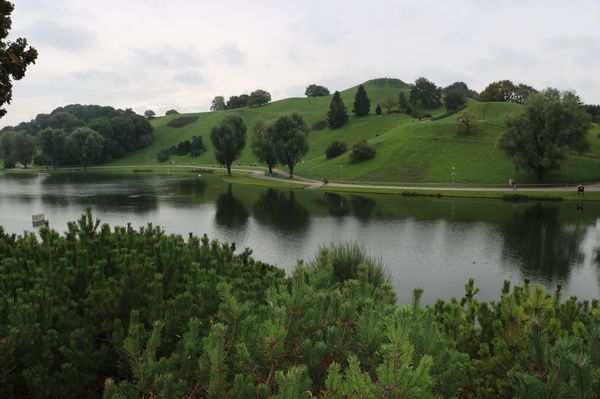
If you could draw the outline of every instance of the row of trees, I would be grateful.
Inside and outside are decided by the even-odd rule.
[[[232,96],[225,102],[224,96],[216,96],[212,101],[210,111],[219,111],[229,109],[235,109],[250,106],[258,106],[266,104],[271,101],[271,94],[263,89],[258,89],[248,94],[242,94],[238,96]]]
[[[267,164],[270,175],[275,164],[282,164],[288,167],[290,178],[293,178],[294,166],[308,153],[308,136],[309,128],[301,114],[294,112],[289,114],[282,115],[268,123],[259,119],[254,126],[251,141],[251,148],[253,153],[259,161]],[[229,175],[231,175],[231,165],[241,154],[246,145],[247,127],[241,115],[233,114],[225,117],[220,124],[212,128],[210,138],[214,149],[216,160],[226,167]]]
[[[62,163],[79,164],[84,167],[99,162],[102,158],[105,141],[104,137],[94,130],[87,127],[80,127],[67,134],[63,129],[46,128],[37,135],[37,139],[23,131],[17,132],[6,132],[0,135],[0,152],[4,159],[4,168],[13,168],[17,161],[26,167],[32,160],[40,166],[49,165],[56,167]]]
[[[37,154],[41,155],[36,163],[56,166],[61,165],[100,163],[121,157],[130,152],[145,147],[153,141],[153,128],[145,118],[136,114],[130,109],[123,110],[95,105],[83,105],[76,104],[57,108],[49,114],[40,114],[34,119],[29,122],[24,122],[14,127],[10,126],[4,128],[0,133],[0,138],[7,135],[6,142],[15,142],[17,145],[7,146],[2,155],[9,166],[15,162],[19,162],[26,166]],[[76,130],[89,134],[93,132],[101,137],[102,148],[99,153],[94,149],[89,151],[84,162],[80,156],[75,156],[73,152],[63,147],[61,151],[52,147],[60,147],[64,137],[71,136]],[[92,135],[96,138],[90,139],[90,147],[93,140],[95,148],[98,141],[96,135]],[[31,140],[23,139],[23,134],[29,135]],[[29,147],[26,152],[22,148],[26,143]],[[26,153],[32,156],[27,158]]]
[[[284,270],[252,259],[250,248],[237,253],[234,245],[222,244],[204,237],[171,235],[152,225],[141,228],[103,226],[88,213],[78,221],[69,223],[64,234],[43,227],[38,234],[0,234],[0,397],[7,398],[219,398],[303,399],[310,398],[498,398],[596,399],[600,390],[600,309],[598,300],[580,301],[573,297],[563,300],[560,289],[548,294],[543,287],[503,285],[495,302],[480,301],[474,281],[467,282],[463,297],[450,300],[441,299],[429,306],[421,306],[422,290],[415,290],[411,304],[398,307],[396,294],[380,263],[353,245],[320,248],[312,261],[298,264],[287,277]]]
[[[185,140],[178,143],[177,146],[173,146],[169,148],[161,149],[157,154],[157,160],[162,163],[168,161],[172,155],[184,156],[189,154],[193,158],[201,156],[206,150],[203,140],[201,136],[193,136],[191,140]]]

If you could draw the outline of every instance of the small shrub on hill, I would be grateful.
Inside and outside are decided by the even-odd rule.
[[[353,145],[352,150],[350,157],[351,162],[354,163],[374,158],[376,154],[375,148],[370,145],[366,140],[363,140]]]
[[[322,130],[328,127],[327,121],[323,121],[325,120],[317,122],[311,127],[311,131],[317,131]]]
[[[206,148],[204,144],[201,136],[192,136],[190,155],[195,158],[201,155],[205,152],[206,152]]]
[[[198,118],[197,116],[185,116],[187,117],[182,117],[175,119],[172,120],[167,123],[167,126],[175,128],[178,128],[186,126],[195,122]]]
[[[347,151],[347,144],[343,142],[343,141],[339,139],[334,139],[328,146],[325,151],[326,158],[329,159],[336,157],[342,154]]]

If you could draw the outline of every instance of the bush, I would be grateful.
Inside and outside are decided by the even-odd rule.
[[[317,131],[322,130],[328,127],[327,121],[320,121],[316,123],[311,127],[311,131]]]
[[[432,115],[429,113],[420,111],[416,109],[412,108],[411,107],[410,112],[407,113],[414,118],[421,120],[423,119],[430,118],[431,118]]]
[[[174,109],[169,109],[171,110],[166,111],[165,115],[167,116],[172,115],[176,115],[180,113],[178,111]]]
[[[352,153],[350,155],[350,159],[352,163],[358,162],[370,159],[375,157],[377,151],[365,140],[363,140],[353,145],[352,149]]]
[[[183,117],[177,118],[172,120],[167,123],[167,126],[175,128],[179,128],[193,123],[199,118],[196,116],[185,116],[187,117]]]
[[[167,162],[170,159],[171,153],[169,150],[170,149],[161,149],[157,154],[157,161],[161,163]]]
[[[42,154],[36,154],[33,158],[33,164],[36,166],[47,166],[52,164],[50,160],[45,156]]]
[[[389,281],[389,277],[382,260],[367,254],[364,248],[357,243],[346,242],[325,246],[321,246],[315,259],[309,265],[317,268],[325,266],[330,264],[333,269],[334,282],[342,282],[354,279],[361,279],[361,272],[366,276],[368,281],[375,286],[380,286]]]
[[[191,150],[192,146],[191,142],[188,140],[186,140],[179,143],[178,142],[177,148],[177,152],[176,150],[177,155],[182,156],[189,154]]]
[[[206,152],[206,148],[204,144],[201,136],[193,136],[192,138],[190,155],[195,158],[201,155],[205,152]]]
[[[326,149],[325,151],[326,159],[330,159],[340,155],[347,151],[347,144],[343,142],[343,141],[339,139],[334,139],[329,145]]]
[[[10,159],[7,159],[3,160],[3,167],[6,169],[11,169],[15,168],[16,164],[16,163],[14,160]]]

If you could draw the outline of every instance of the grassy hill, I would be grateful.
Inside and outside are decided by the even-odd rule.
[[[304,176],[334,180],[378,182],[446,183],[451,181],[451,168],[456,167],[456,181],[460,183],[481,184],[503,184],[512,176],[522,183],[535,181],[534,176],[521,172],[516,172],[511,162],[496,146],[497,139],[504,129],[503,121],[506,115],[520,112],[521,105],[509,103],[480,103],[470,100],[467,109],[475,114],[478,121],[478,128],[474,134],[467,136],[457,134],[454,115],[434,121],[427,120],[419,121],[403,114],[393,113],[378,117],[373,113],[377,102],[389,96],[397,96],[400,90],[409,91],[409,86],[398,80],[375,80],[364,83],[372,105],[372,115],[360,118],[351,115],[349,123],[342,128],[333,130],[326,129],[309,132],[310,150],[303,163],[297,166],[296,173]],[[193,114],[199,118],[192,124],[178,128],[167,127],[168,122],[183,115],[178,115],[156,118],[152,123],[155,129],[155,140],[151,146],[114,162],[118,165],[147,164],[157,163],[156,154],[160,149],[169,147],[195,135],[202,136],[208,151],[199,158],[183,157],[171,157],[177,164],[214,164],[214,157],[209,138],[210,129],[228,113],[237,112],[243,116],[249,127],[249,136],[254,122],[259,119],[270,120],[283,113],[297,111],[303,114],[310,126],[325,120],[330,101],[329,96],[316,98],[291,98],[274,102],[261,107]],[[591,151],[584,155],[572,154],[560,172],[548,176],[547,182],[574,183],[600,181],[600,127],[594,126],[590,133]],[[377,150],[377,155],[374,159],[356,164],[349,163],[349,152],[331,160],[326,160],[324,154],[325,147],[335,138],[343,139],[349,146],[363,138],[369,141]],[[356,91],[355,87],[342,91],[342,97],[350,113]],[[248,165],[256,162],[247,145],[239,162]],[[443,108],[426,111],[435,116],[444,114]]]

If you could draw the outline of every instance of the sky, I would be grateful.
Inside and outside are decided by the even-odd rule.
[[[15,82],[12,102],[7,108],[8,114],[0,120],[0,126],[13,125],[64,105],[75,103],[109,105],[119,108],[133,108],[138,114],[152,108],[159,116],[172,107],[181,112],[207,111],[213,98],[220,94],[226,98],[260,88],[270,92],[274,100],[302,96],[307,85],[312,83],[323,84],[331,90],[342,90],[373,78],[391,77],[410,82],[423,75],[442,87],[460,80],[479,92],[491,81],[503,79],[526,83],[539,89],[549,87],[574,90],[588,103],[600,103],[600,0],[398,0],[394,1],[316,0],[228,0],[224,1],[186,0],[13,0],[15,6],[11,38],[24,37],[40,52],[36,64],[31,66],[23,80]]]

